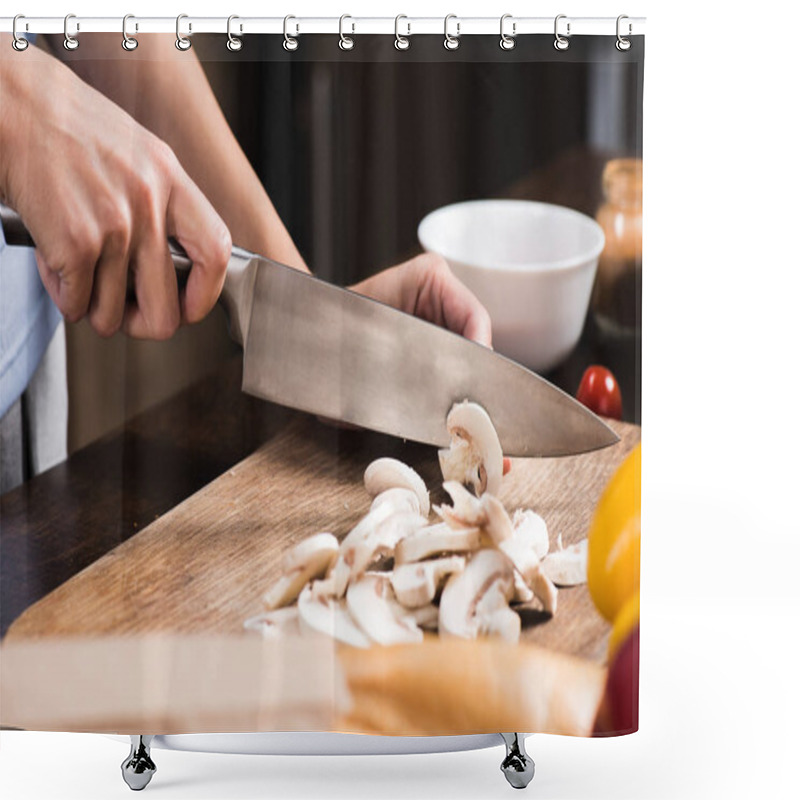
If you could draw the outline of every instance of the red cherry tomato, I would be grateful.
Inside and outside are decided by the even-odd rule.
[[[587,368],[582,377],[576,396],[578,400],[596,414],[616,419],[622,419],[622,400],[619,385],[611,371],[601,366],[594,365]]]

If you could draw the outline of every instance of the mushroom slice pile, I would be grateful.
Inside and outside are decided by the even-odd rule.
[[[279,638],[284,635],[295,635],[300,633],[298,608],[294,606],[274,610],[251,617],[244,622],[244,629],[259,631],[266,639]]]
[[[391,488],[405,488],[415,493],[419,500],[418,512],[427,517],[430,512],[430,505],[429,494],[423,480],[413,468],[396,459],[387,457],[375,460],[367,468],[364,474],[364,481],[365,487],[370,496],[375,497]]]
[[[443,486],[444,490],[449,494],[453,502],[453,506],[439,505],[433,505],[434,512],[451,527],[455,528],[462,527],[482,527],[486,522],[486,511],[480,500],[473,495],[460,483],[456,481],[444,481]]]
[[[486,493],[481,499],[481,503],[485,510],[486,514],[486,521],[483,527],[486,532],[492,541],[494,545],[498,546],[514,537],[514,530],[511,519],[501,502],[492,494]]]
[[[432,603],[427,605],[416,608],[408,609],[404,609],[405,614],[412,617],[419,626],[425,630],[435,631],[438,630],[439,614],[439,608]]]
[[[382,573],[367,573],[348,586],[346,602],[351,616],[371,640],[382,645],[389,645],[409,643],[420,643],[423,639],[423,633],[412,616],[396,602],[388,574]]]
[[[308,584],[300,594],[297,605],[301,626],[309,630],[332,637],[344,643],[355,647],[366,648],[370,646],[371,641],[352,618],[344,600],[320,591],[313,591],[314,584]]]
[[[477,550],[480,545],[480,530],[476,528],[465,528],[455,529],[451,528],[445,523],[440,523],[433,525],[427,526],[416,531],[400,541],[395,550],[395,565],[421,561],[430,557],[446,553],[462,553]]]
[[[378,527],[382,523],[390,518],[394,512],[391,504],[383,504],[372,510],[350,531],[341,543],[337,560],[330,574],[333,580],[334,594],[338,597],[343,597],[351,576],[352,567],[356,560],[358,551],[366,546],[365,541]]]
[[[513,537],[499,544],[499,549],[522,578],[525,583],[542,603],[544,610],[552,615],[556,613],[557,599],[557,589],[549,579],[542,573],[540,561],[534,550],[524,540]]]
[[[527,543],[536,553],[539,559],[544,559],[549,549],[549,536],[547,526],[543,518],[532,510],[526,509],[517,509],[514,513],[512,520],[513,530],[513,536]]]
[[[502,449],[496,432],[487,412],[480,405],[468,401],[464,401],[453,406],[447,417],[447,427],[451,440],[449,449],[439,451],[439,461],[444,481],[455,481],[471,486],[478,496],[486,492],[497,494],[499,490],[503,471],[503,460]]]
[[[444,580],[448,575],[463,571],[465,564],[465,558],[457,556],[451,556],[443,558],[415,563],[408,563],[397,566],[391,576],[391,583],[398,601],[404,606],[412,609],[426,606],[432,602]]]
[[[512,537],[514,530],[512,521],[501,502],[493,494],[486,492],[478,499],[460,484],[448,481],[443,486],[453,499],[453,506],[433,506],[434,512],[452,528],[468,527],[477,527],[487,533],[493,544],[497,545],[501,542]]]
[[[496,550],[488,549],[477,552],[461,573],[451,576],[443,589],[439,609],[439,630],[441,636],[473,639],[482,634],[501,635],[505,638],[513,638],[513,627],[504,611],[514,592],[514,576],[512,568],[505,557]],[[517,640],[519,633],[519,617],[517,616]]]
[[[302,541],[283,556],[281,565],[282,574],[276,583],[263,597],[267,609],[274,609],[287,605],[295,600],[304,586],[311,580],[326,575],[339,551],[339,542],[331,533],[319,533]]]
[[[374,497],[370,510],[374,510],[387,503],[394,513],[400,513],[405,512],[419,514],[421,509],[418,495],[411,490],[399,487],[394,487],[380,493]]]
[[[406,537],[423,528],[428,524],[426,518],[414,513],[394,513],[365,535],[363,539],[355,546],[353,559],[350,571],[350,581],[356,580],[373,564],[379,559],[393,556],[398,543]]]
[[[545,576],[558,586],[573,586],[587,582],[588,539],[584,539],[566,548],[552,552],[542,561],[541,568]]]
[[[509,607],[509,602],[514,596],[513,589],[510,597],[505,581],[499,579],[494,581],[478,602],[476,609],[476,618],[482,621],[481,632],[489,636],[499,637],[510,643],[517,643],[520,637],[521,627],[521,620],[518,614]]]

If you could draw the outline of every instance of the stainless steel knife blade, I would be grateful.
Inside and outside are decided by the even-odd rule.
[[[415,441],[442,446],[447,444],[446,417],[454,403],[467,399],[483,405],[493,421],[504,452],[511,456],[562,456],[587,452],[616,443],[619,438],[604,422],[571,397],[531,371],[493,351],[446,330],[385,305],[234,246],[220,300],[228,314],[231,336],[244,348],[243,391],[275,403]],[[31,237],[14,211],[0,204],[0,218],[8,244],[33,246]],[[170,241],[175,268],[183,278],[192,265],[180,246]]]
[[[443,446],[450,442],[445,420],[454,403],[468,399],[483,405],[495,425],[504,453],[514,456],[560,456],[590,451],[618,442],[618,437],[607,425],[577,401],[536,374],[493,351],[446,330],[385,305],[263,258],[256,258],[251,311],[244,347],[243,391],[277,403],[415,441]]]

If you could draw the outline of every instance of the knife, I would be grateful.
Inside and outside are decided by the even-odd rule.
[[[242,391],[275,403],[414,441],[441,446],[450,443],[445,420],[454,403],[468,399],[483,406],[494,423],[505,455],[526,457],[563,456],[592,451],[618,442],[618,436],[600,419],[560,389],[512,360],[440,327],[234,245],[219,302],[227,313],[231,337],[244,348]],[[17,213],[0,204],[0,218],[9,245],[36,246]],[[178,275],[187,275],[192,263],[176,242],[169,245]]]

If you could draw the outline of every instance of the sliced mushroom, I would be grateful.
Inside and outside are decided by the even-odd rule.
[[[557,586],[572,586],[581,584],[587,581],[588,542],[585,538],[579,542],[564,549],[552,552],[542,561],[541,568],[543,573]]]
[[[423,630],[434,631],[438,630],[439,608],[434,603],[417,608],[411,609],[404,609],[405,613],[413,618],[414,620]]]
[[[347,607],[351,615],[363,631],[375,642],[382,645],[417,643],[423,641],[423,634],[413,618],[395,600],[388,575],[381,573],[367,573],[349,585],[346,598]]]
[[[554,615],[556,610],[557,596],[557,591],[555,586],[542,572],[539,559],[531,544],[514,537],[499,544],[500,550],[542,603],[545,611]]]
[[[264,638],[271,639],[278,638],[284,635],[296,635],[300,634],[299,619],[299,612],[296,605],[259,614],[244,621],[244,628],[260,632]]]
[[[453,406],[447,417],[447,428],[451,438],[450,449],[438,451],[440,465],[445,482],[451,480],[470,485],[478,496],[488,491],[492,494],[498,494],[503,472],[503,459],[502,450],[497,434],[487,413],[480,405],[468,401],[464,401]]]
[[[534,593],[525,582],[520,574],[515,569],[514,574],[514,593],[511,602],[518,604],[525,604],[531,602],[534,598]]]
[[[334,594],[338,597],[344,596],[358,550],[364,546],[364,540],[377,529],[379,525],[393,515],[393,508],[388,504],[384,504],[372,510],[351,530],[340,544],[338,557],[331,572],[333,580]]]
[[[461,553],[477,550],[480,544],[480,530],[469,528],[452,529],[445,523],[438,523],[418,530],[401,540],[397,545],[395,551],[395,564],[403,564],[420,561],[429,557],[447,553]]]
[[[367,492],[373,497],[393,488],[405,488],[414,492],[419,500],[419,512],[427,517],[430,512],[430,501],[428,491],[423,480],[413,468],[394,458],[379,458],[371,463],[367,468],[364,475],[364,481]]]
[[[333,595],[323,593],[318,590],[314,591],[314,584],[309,584],[303,589],[298,599],[298,609],[301,628],[323,634],[355,647],[368,648],[372,642],[352,618],[344,601]]]
[[[439,628],[441,637],[455,637],[473,639],[483,633],[488,633],[490,624],[489,619],[501,606],[499,598],[507,605],[514,592],[514,578],[512,568],[505,557],[496,550],[487,549],[477,553],[461,573],[451,576],[444,587],[439,606]]]
[[[384,504],[389,504],[392,509],[395,513],[411,513],[420,514],[421,508],[419,498],[417,494],[409,489],[398,487],[394,487],[377,494],[372,503],[370,510],[374,510]]]
[[[499,578],[494,581],[481,598],[476,607],[476,617],[479,622],[479,633],[491,636],[496,636],[515,644],[519,641],[521,626],[521,620],[518,614],[511,609],[508,604],[510,597],[505,578]],[[513,588],[510,596],[513,596]]]
[[[495,545],[499,545],[503,542],[512,539],[514,532],[511,519],[502,503],[493,495],[487,492],[482,496],[480,501],[482,506],[485,510],[486,518],[484,529]]]
[[[396,566],[391,577],[391,583],[397,600],[404,606],[408,608],[416,608],[425,606],[433,601],[445,578],[450,574],[463,571],[465,564],[465,558],[457,556],[451,556],[434,560],[403,564]]]
[[[311,580],[324,576],[329,570],[339,551],[339,542],[331,533],[319,533],[302,541],[284,555],[281,563],[282,575],[271,589],[263,597],[267,609],[274,609],[287,605],[295,600],[304,586]]]
[[[531,578],[529,583],[536,597],[540,600],[545,611],[555,616],[557,606],[557,598],[558,592],[556,587],[550,579],[542,572],[541,568],[537,568]]]
[[[395,549],[399,542],[416,531],[426,527],[428,521],[418,514],[405,512],[393,514],[379,524],[365,535],[361,541],[355,544],[353,560],[351,565],[350,576],[351,581],[358,579],[377,559],[394,555]]]
[[[433,506],[435,513],[452,527],[482,527],[486,521],[486,512],[480,500],[472,494],[460,483],[456,481],[445,481],[443,487],[450,496],[453,502],[452,506]]]
[[[514,537],[529,544],[534,550],[541,561],[549,551],[549,538],[547,526],[543,518],[532,510],[526,509],[517,509],[514,513],[512,520]]]
[[[513,610],[508,605],[495,611],[489,616],[484,629],[481,632],[490,637],[498,637],[509,643],[516,644],[519,642],[521,630],[521,619],[518,613]]]

